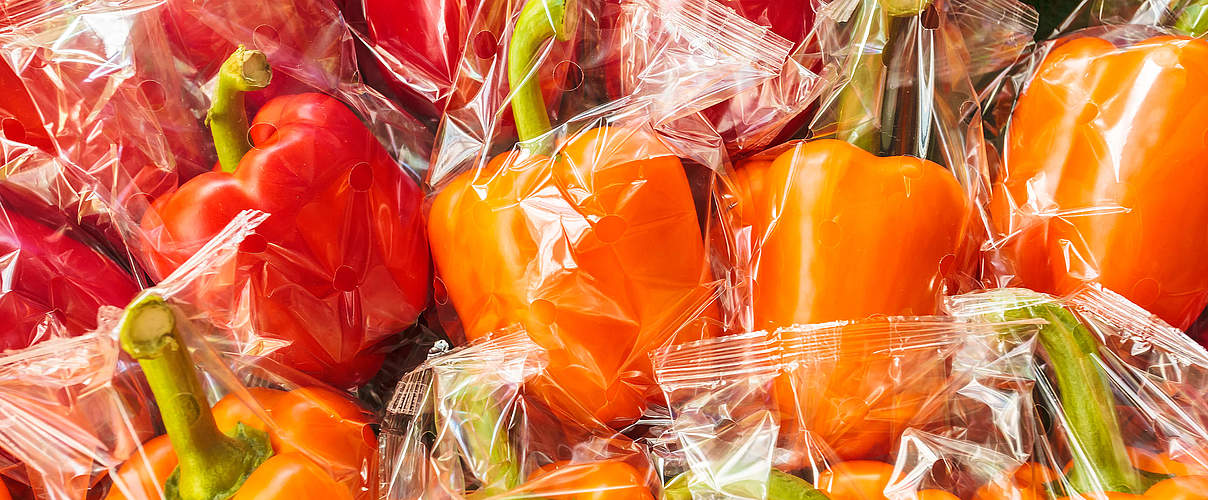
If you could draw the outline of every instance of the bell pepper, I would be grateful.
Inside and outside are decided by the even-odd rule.
[[[363,0],[363,12],[371,41],[387,53],[394,61],[378,61],[392,90],[406,98],[408,110],[424,110],[424,114],[437,118],[444,107],[444,101],[452,89],[458,65],[469,37],[469,23],[481,3],[477,0],[417,0],[402,2],[387,0]],[[492,43],[494,38],[486,37],[481,43]]]
[[[257,209],[271,214],[251,245],[246,241],[222,281],[208,286],[206,307],[224,311],[238,292],[247,302],[256,334],[290,343],[273,355],[285,363],[343,388],[358,385],[376,373],[383,360],[379,344],[412,324],[425,306],[430,282],[426,240],[421,215],[421,191],[350,110],[332,97],[313,93],[276,97],[260,110],[250,128],[243,107],[243,92],[267,86],[271,74],[262,52],[239,49],[224,64],[209,117],[219,161],[214,171],[197,176],[174,192],[156,200],[141,222],[149,257],[160,277],[172,272],[243,209]]]
[[[794,87],[804,88],[801,82],[808,79],[796,71],[785,71],[781,75],[703,110],[703,116],[734,154],[754,154],[769,145],[778,144],[789,138],[804,125],[810,114],[807,107],[794,108],[802,98]],[[768,29],[792,43],[794,47],[800,47],[813,30],[815,14],[813,4],[807,1],[777,0],[718,0],[719,4],[729,8],[742,17]],[[640,33],[623,33],[615,38],[616,52],[624,55],[615,58],[608,66],[610,76],[607,89],[612,97],[619,98],[631,92],[640,83],[641,73],[647,68],[626,59],[645,57],[654,49],[643,46],[645,42]],[[623,4],[625,0],[609,0],[609,3]],[[808,68],[817,72],[821,68]]]
[[[801,143],[771,160],[751,160],[739,165],[736,180],[740,224],[757,234],[752,250],[758,258],[753,274],[753,310],[756,329],[772,329],[785,326],[862,318],[874,315],[925,315],[935,313],[942,295],[945,274],[954,271],[969,226],[969,202],[954,176],[943,167],[928,160],[904,156],[878,157],[841,140],[826,139]]]
[[[885,153],[899,150],[893,141],[880,141],[881,117],[872,103],[894,98],[880,94],[884,67],[877,56],[863,54],[849,64],[852,82],[838,92],[839,124],[835,138],[801,142],[771,159],[765,154],[739,164],[733,183],[737,226],[749,229],[752,324],[743,327],[757,330],[842,320],[858,320],[872,316],[927,315],[936,313],[947,282],[969,266],[973,250],[968,244],[971,204],[954,173],[931,161],[911,156],[890,156]],[[923,387],[900,387],[873,398],[857,380],[869,380],[870,366],[883,366],[892,359],[883,352],[840,341],[833,373],[796,384],[785,374],[776,383],[786,429],[802,426],[820,434],[843,460],[875,458],[888,452],[893,440],[913,415],[910,405],[902,406],[892,391],[928,391]],[[876,2],[863,3],[861,16],[880,16]],[[795,408],[811,407],[800,419]],[[808,397],[821,404],[804,402]]]
[[[510,494],[533,495],[549,500],[655,500],[649,488],[647,479],[634,467],[626,462],[614,459],[607,459],[598,461],[585,463],[555,462],[539,469],[529,477],[528,481]]]
[[[513,324],[523,324],[531,338],[549,353],[547,372],[559,389],[543,391],[551,399],[567,394],[570,398],[553,406],[575,413],[589,412],[603,422],[622,426],[641,415],[647,397],[657,397],[647,352],[667,342],[712,334],[706,322],[719,316],[711,301],[706,255],[691,191],[681,161],[648,132],[602,127],[583,132],[565,143],[560,153],[551,158],[537,151],[517,151],[497,156],[484,167],[460,174],[443,186],[431,205],[428,226],[436,268],[468,338],[473,339]],[[522,8],[510,45],[509,75],[513,92],[512,107],[523,148],[540,148],[538,137],[550,129],[540,88],[527,77],[536,51],[549,36],[567,37],[563,0],[531,0]]]
[[[366,470],[375,470],[376,442],[364,412],[353,402],[324,388],[302,388],[287,392],[268,389],[253,389],[249,392],[275,425],[265,422],[235,395],[226,396],[210,409],[187,347],[177,328],[175,312],[158,297],[147,296],[128,307],[120,326],[120,343],[124,351],[138,361],[151,388],[167,434],[153,439],[115,473],[124,488],[112,487],[106,500],[169,498],[219,500],[224,499],[373,498],[362,477]]]
[[[1205,140],[1208,124],[1193,119],[1208,110],[1208,41],[1183,37],[1162,36],[1119,47],[1104,39],[1089,36],[1062,42],[1046,56],[1013,111],[1005,147],[1005,167],[995,191],[993,219],[1000,234],[1017,234],[1004,252],[1013,263],[1017,284],[1040,291],[1064,295],[1088,281],[1098,281],[1177,327],[1187,329],[1208,303],[1208,263],[1201,251],[1208,243],[1208,205],[1199,189],[1208,182]]]
[[[0,254],[5,256],[5,275],[0,287],[0,324],[6,325],[0,332],[0,352],[27,347],[47,336],[47,318],[53,318],[57,325],[64,328],[66,333],[78,335],[96,328],[97,309],[104,305],[120,306],[127,303],[139,289],[131,275],[103,254],[61,232],[18,214],[12,210],[4,210],[0,218]]]

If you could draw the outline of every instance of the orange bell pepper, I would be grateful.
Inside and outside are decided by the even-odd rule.
[[[841,140],[819,140],[800,144],[771,161],[750,161],[738,170],[736,181],[742,225],[752,228],[755,262],[753,290],[753,311],[756,328],[767,329],[792,325],[863,318],[874,315],[934,314],[943,290],[942,277],[957,269],[969,222],[969,204],[954,176],[936,163],[912,157],[877,157]],[[888,452],[897,433],[903,430],[925,398],[905,394],[880,394],[888,385],[874,380],[880,366],[885,374],[892,356],[863,342],[839,341],[834,368],[826,377],[794,382],[787,373],[776,380],[777,392],[787,430],[796,422],[822,436],[842,459],[874,458]],[[920,376],[917,386],[889,388],[924,395],[931,389]],[[796,409],[808,406],[807,414],[799,415]],[[942,384],[942,375],[929,381]]]
[[[531,476],[528,481],[515,492],[520,495],[535,495],[548,500],[655,500],[649,488],[649,478],[640,473],[638,469],[623,461],[612,459],[595,462],[573,464],[566,462],[559,462],[542,467]]]
[[[818,488],[826,492],[826,497],[830,500],[887,500],[884,491],[892,479],[894,466],[883,462],[858,460],[841,462],[820,474],[817,481]],[[915,500],[960,500],[954,495],[946,491],[935,489],[924,489],[915,493]]]
[[[1203,249],[1208,246],[1208,208],[1201,191],[1208,182],[1208,122],[1198,119],[1208,113],[1208,41],[1164,35],[1121,47],[1096,37],[1075,38],[1056,47],[1046,57],[1014,108],[1005,149],[1005,171],[996,187],[992,218],[1001,234],[1019,233],[1005,253],[1015,264],[1014,274],[1022,285],[1044,292],[1066,294],[1091,279],[1121,294],[1179,328],[1187,329],[1208,303],[1208,259],[1203,259]]]
[[[936,313],[948,280],[972,264],[973,248],[968,242],[972,205],[954,173],[927,159],[889,153],[903,151],[898,123],[893,111],[882,117],[880,109],[903,111],[895,92],[885,92],[886,67],[879,55],[861,53],[848,62],[851,80],[837,95],[837,138],[802,142],[770,159],[757,157],[739,165],[733,182],[737,225],[749,229],[752,328],[769,330],[792,325],[863,319],[872,316],[927,315]],[[824,380],[809,380],[797,385],[785,375],[777,380],[777,393],[786,429],[804,428],[818,433],[844,460],[876,458],[885,454],[914,412],[898,390],[928,392],[928,387],[888,388],[872,379],[877,367],[890,359],[861,346],[840,341],[834,369]],[[863,2],[856,21],[876,30],[885,7],[875,2]],[[893,127],[895,133],[887,143],[880,129]],[[889,390],[874,397],[869,390]],[[852,380],[869,380],[873,387]],[[810,407],[802,416],[795,410]],[[807,405],[802,397],[816,398]],[[930,2],[915,4],[920,10]]]
[[[516,323],[524,326],[531,338],[549,352],[549,385],[534,387],[562,409],[620,426],[633,421],[656,393],[647,352],[677,338],[698,339],[711,331],[703,320],[678,329],[695,318],[717,319],[716,306],[706,306],[712,293],[703,240],[691,191],[681,161],[648,132],[601,127],[583,133],[566,143],[555,157],[515,152],[495,157],[488,165],[459,175],[442,187],[431,207],[428,226],[433,258],[445,288],[470,340]],[[512,108],[521,140],[534,139],[548,130],[549,124],[539,88],[526,78],[535,50],[550,36],[564,37],[564,5],[559,1],[533,0],[522,9],[511,44],[509,70],[514,93]]]
[[[327,389],[303,388],[287,392],[257,387],[248,391],[275,424],[271,426],[234,395],[228,395],[207,411],[198,411],[205,403],[205,396],[193,364],[176,327],[174,312],[159,298],[147,297],[129,307],[122,322],[120,341],[123,349],[139,362],[156,399],[167,433],[146,442],[139,453],[120,467],[106,500],[155,500],[167,496],[189,500],[216,499],[274,499],[321,498],[348,499],[374,497],[361,478],[364,470],[375,470],[376,440],[363,411],[352,401]]]
[[[770,160],[749,161],[738,168],[736,182],[741,222],[756,234],[753,303],[755,327],[761,329],[840,320],[859,319],[874,315],[923,315],[935,313],[943,290],[943,275],[954,270],[967,232],[971,206],[953,174],[931,161],[905,156],[877,157],[846,142],[828,139],[802,143]]]

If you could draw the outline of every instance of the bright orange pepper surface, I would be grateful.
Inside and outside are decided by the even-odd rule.
[[[705,249],[691,190],[681,161],[646,131],[597,127],[568,142],[555,158],[532,156],[522,159],[515,153],[496,157],[485,168],[463,173],[444,186],[434,200],[429,217],[429,237],[438,272],[470,340],[514,324],[523,324],[531,338],[549,352],[548,375],[560,388],[572,401],[557,404],[562,407],[581,406],[603,422],[624,426],[639,415],[654,386],[647,352],[674,339],[698,339],[712,331],[702,319],[716,319]]]
[[[771,161],[753,161],[739,167],[736,181],[743,224],[752,228],[757,259],[754,263],[754,316],[756,329],[841,320],[861,319],[872,315],[923,315],[935,313],[943,288],[943,278],[957,263],[969,222],[969,202],[954,176],[941,166],[926,160],[906,156],[877,157],[841,140],[821,140],[802,143]]]
[[[820,140],[803,143],[769,161],[751,161],[739,168],[736,181],[742,225],[752,227],[754,327],[768,329],[799,324],[861,319],[875,315],[923,315],[936,313],[945,277],[958,269],[969,223],[970,203],[952,173],[931,161],[909,157],[877,157],[843,141]],[[835,357],[824,370],[813,370],[804,377],[781,376],[776,386],[785,420],[799,422],[825,440],[844,459],[875,458],[887,453],[897,433],[903,431],[928,392],[944,379],[934,368],[922,369],[909,384],[884,379],[895,359],[876,348],[878,331],[888,335],[892,328],[874,325],[840,329]],[[858,330],[860,340],[843,339]]]
[[[1202,191],[1208,184],[1208,85],[1208,41],[1163,36],[1120,48],[1093,36],[1071,40],[1050,51],[1014,109],[1005,150],[1006,171],[995,192],[994,221],[1000,233],[1021,232],[1006,252],[1015,262],[1015,273],[1023,285],[1041,291],[1062,294],[1075,290],[1086,280],[1098,281],[1182,329],[1189,326],[1208,302],[1208,263],[1203,249],[1208,246],[1208,205]]]
[[[554,463],[541,468],[523,485],[519,488],[521,494],[538,496],[552,500],[654,500],[648,485],[649,479],[636,468],[623,461],[613,459],[595,462],[574,464],[563,462]]]

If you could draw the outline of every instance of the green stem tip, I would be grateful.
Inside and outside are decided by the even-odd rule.
[[[224,172],[234,173],[242,157],[252,148],[248,135],[249,125],[244,103],[244,93],[265,88],[271,81],[272,73],[264,53],[257,50],[248,50],[240,45],[223,64],[220,68],[211,106],[207,115],[207,122],[210,128],[221,167]]]
[[[120,325],[119,341],[122,348],[139,363],[151,389],[172,445],[179,459],[179,466],[165,486],[165,494],[168,499],[201,500],[223,499],[232,496],[252,472],[272,454],[267,433],[240,424],[231,437],[219,430],[212,415],[192,359],[177,329],[175,313],[160,297],[146,296],[128,307]]]
[[[509,46],[508,57],[508,78],[512,92],[511,105],[519,139],[524,142],[548,132],[551,127],[540,84],[537,77],[536,56],[546,40],[553,38],[566,41],[577,22],[573,8],[568,10],[568,3],[575,0],[528,0],[518,16]]]

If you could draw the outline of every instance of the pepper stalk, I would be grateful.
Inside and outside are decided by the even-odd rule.
[[[847,62],[850,78],[839,94],[837,106],[838,115],[836,137],[875,155],[882,155],[888,147],[882,136],[896,132],[897,114],[904,112],[896,106],[897,96],[887,96],[887,80],[892,74],[893,61],[887,60],[885,52],[891,48],[896,28],[907,18],[921,15],[930,4],[931,0],[862,0],[852,22],[856,38],[848,46],[860,52],[851,56]],[[879,51],[868,51],[869,45],[882,45]]]
[[[575,0],[529,0],[523,7],[517,19],[509,45],[507,66],[509,83],[512,92],[511,105],[519,139],[523,142],[539,137],[551,129],[548,113],[538,79],[537,57],[539,49],[550,38],[567,41],[577,22],[573,6],[569,4]]]
[[[165,487],[167,499],[200,500],[224,499],[233,496],[251,473],[272,455],[268,433],[239,424],[234,436],[227,435],[218,429],[198,377],[193,361],[178,331],[174,312],[160,297],[146,296],[128,307],[120,324],[119,342],[123,350],[138,362],[152,391],[168,435],[180,463]]]
[[[222,65],[218,74],[217,84],[206,120],[211,132],[222,171],[229,173],[234,173],[241,159],[252,147],[248,136],[249,124],[245,106],[245,92],[263,89],[271,82],[272,73],[263,52],[256,50],[246,50],[241,44]]]
[[[1104,369],[1100,366],[1098,342],[1090,331],[1072,313],[1048,296],[1027,290],[1009,289],[993,292],[991,301],[1002,306],[981,316],[988,321],[1008,321],[1039,318],[1048,322],[1036,334],[1055,379],[1059,401],[1045,401],[1050,404],[1059,403],[1053,414],[1060,416],[1073,459],[1072,469],[1068,476],[1069,483],[1078,494],[1108,491],[1137,494],[1143,493],[1146,487],[1144,477],[1131,464],[1116,411],[1114,398]]]

